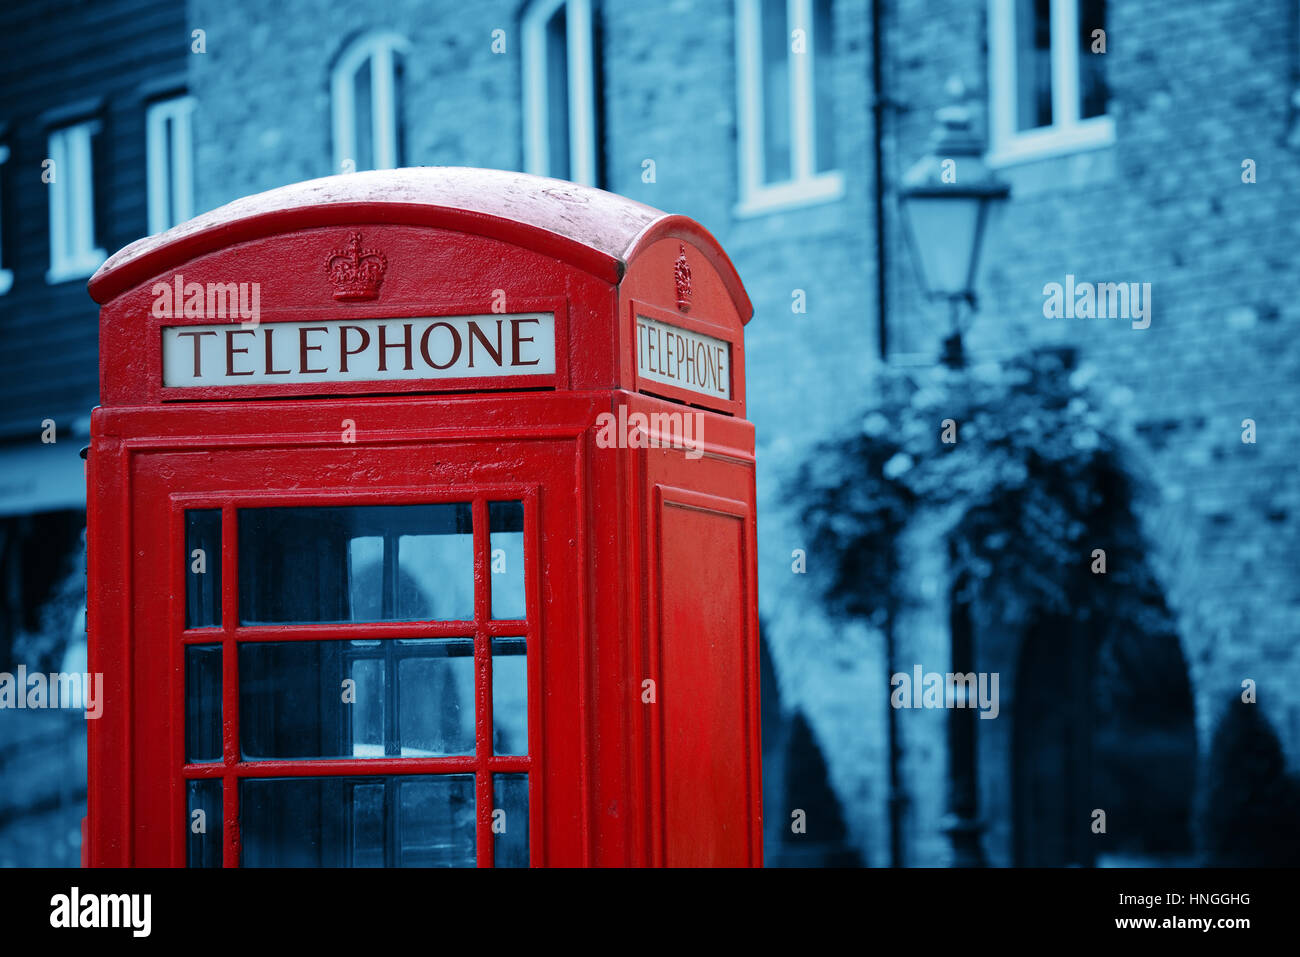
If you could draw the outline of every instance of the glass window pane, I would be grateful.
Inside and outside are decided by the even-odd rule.
[[[314,642],[284,642],[248,643],[239,645],[240,748],[245,759],[336,757],[372,757],[363,746],[359,754],[354,745],[354,712],[359,702],[363,713],[376,699],[383,701],[382,669],[375,673],[363,668],[353,672],[342,641]]]
[[[1106,0],[1079,0],[1079,27],[1080,113],[1082,119],[1106,114],[1108,95],[1105,80],[1104,66],[1106,55],[1099,52],[1093,52],[1094,40],[1093,35],[1096,30],[1105,30],[1106,11]]]
[[[547,22],[545,29],[546,61],[546,103],[548,163],[547,176],[567,180],[572,176],[570,159],[569,72],[567,49],[567,7],[562,3]]]
[[[530,867],[529,848],[528,787],[528,774],[499,774],[494,776],[494,813],[493,817],[494,825],[494,867]]]
[[[760,23],[762,54],[762,109],[764,168],[763,181],[769,184],[792,179],[790,90],[790,49],[792,41],[787,18],[787,0],[762,0]]]
[[[473,538],[468,517],[469,508],[465,505],[466,519],[463,533],[445,533],[422,535],[403,535],[398,538],[398,581],[396,618],[403,620],[470,620],[474,617]]]
[[[434,777],[399,779],[400,795],[400,818],[398,824],[398,865],[404,867],[467,867],[476,865],[476,834],[474,775],[443,775]]]
[[[248,867],[475,866],[474,776],[463,775],[246,779],[241,782],[242,865]]]
[[[222,738],[222,646],[215,645],[190,645],[185,648],[185,743],[186,761],[191,763],[220,761],[223,755]]]
[[[240,619],[243,624],[315,623],[390,620],[469,620],[474,616],[472,511],[467,503],[433,505],[241,509],[239,513],[239,579]]]
[[[492,653],[493,715],[493,753],[499,755],[524,755],[528,753],[527,690],[527,663],[525,638],[493,638],[491,644]]]
[[[522,502],[489,502],[490,575],[491,591],[491,613],[493,619],[525,619],[527,615],[525,596],[523,516]]]
[[[473,640],[468,638],[367,641],[246,642],[239,646],[241,750],[246,760],[466,755],[475,752],[475,692]]]
[[[187,866],[195,868],[222,867],[222,829],[223,819],[222,796],[222,782],[218,778],[187,781],[187,813],[185,825],[187,836]]]
[[[825,172],[836,168],[834,137],[835,120],[833,112],[834,100],[834,55],[832,11],[832,0],[813,0],[814,90],[814,113],[816,152],[816,172]]]
[[[383,600],[384,596],[384,572],[385,568],[384,539],[379,536],[365,536],[351,539],[349,543],[349,603],[353,619],[358,621],[379,620],[384,618]]]
[[[221,626],[221,509],[206,509],[202,510],[186,510],[185,515],[186,542],[184,559],[186,566],[186,628],[217,627]]]
[[[368,57],[359,66],[353,78],[356,154],[354,158],[357,171],[371,170],[375,168],[375,157],[373,133],[373,93],[372,84],[373,58]]]
[[[1052,125],[1052,114],[1050,0],[1016,0],[1015,18],[1016,36],[1017,130],[1025,130]]]
[[[380,658],[353,658],[350,663],[350,676],[353,682],[349,690],[353,692],[349,708],[351,721],[351,757],[383,757],[385,752],[385,701],[384,660]],[[343,704],[349,705],[346,699]]]
[[[398,676],[400,755],[405,756],[435,756],[472,754],[475,749],[475,672],[472,639],[436,639],[401,642],[403,655],[398,664]]]
[[[352,784],[350,788],[345,785],[340,789],[346,799],[350,796],[352,825],[352,856],[350,864],[355,867],[385,867],[385,782],[380,779],[369,782]]]

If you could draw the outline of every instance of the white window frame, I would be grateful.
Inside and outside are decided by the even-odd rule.
[[[736,0],[736,54],[739,114],[739,147],[740,200],[734,212],[741,217],[788,208],[837,200],[845,194],[844,176],[840,170],[817,172],[816,131],[815,50],[813,0],[787,0],[787,21],[791,28],[805,30],[806,53],[790,56],[791,180],[779,183],[764,183],[763,126],[764,122],[762,38],[760,0]]]
[[[13,274],[11,270],[4,267],[3,259],[0,259],[0,295],[4,295],[13,287]],[[0,198],[3,194],[3,168],[10,155],[10,148],[6,145],[0,143]],[[0,200],[0,255],[3,251],[3,217],[2,200]]]
[[[522,99],[524,115],[524,171],[538,175],[557,176],[557,171],[550,170],[548,74],[546,27],[552,16],[563,6],[566,13],[566,44],[569,133],[570,181],[583,185],[596,186],[597,156],[595,93],[595,60],[592,0],[533,0],[522,17]]]
[[[95,245],[94,222],[94,177],[92,139],[101,129],[99,120],[85,120],[51,129],[48,139],[49,159],[53,161],[54,179],[48,186],[50,241],[50,266],[46,274],[47,283],[54,284],[91,275],[106,258],[105,250]]]
[[[364,35],[353,41],[339,57],[331,72],[331,98],[334,172],[342,172],[346,159],[357,163],[357,139],[354,78],[362,63],[369,61],[371,73],[371,134],[374,169],[393,169],[398,164],[398,112],[395,55],[405,55],[410,47],[404,37],[392,31],[380,31]]]
[[[988,0],[989,49],[988,58],[990,100],[990,146],[987,163],[997,166],[1109,146],[1115,142],[1114,117],[1108,114],[1080,119],[1078,27],[1078,0],[1050,0],[1052,125],[1025,131],[1016,131],[1017,82],[1015,0]]]
[[[182,95],[150,104],[146,112],[146,143],[148,232],[155,235],[194,216],[194,194],[192,120],[195,104],[194,96]],[[167,123],[171,124],[171,146],[168,150]]]

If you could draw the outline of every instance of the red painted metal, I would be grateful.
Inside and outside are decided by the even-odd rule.
[[[89,285],[101,308],[101,406],[93,414],[88,473],[90,667],[104,674],[106,713],[91,724],[85,855],[90,866],[186,864],[187,780],[222,781],[225,866],[240,864],[239,781],[251,777],[473,773],[476,781],[477,864],[493,866],[493,773],[528,774],[530,855],[533,865],[758,865],[762,863],[755,537],[754,432],[745,415],[743,328],[753,309],[726,254],[700,225],[600,191],[520,174],[481,170],[411,169],[330,177],[241,200],[114,254]],[[555,370],[552,375],[163,387],[162,328],[215,323],[213,317],[157,318],[154,287],[182,274],[186,283],[259,283],[262,323],[479,315],[526,312],[554,314]],[[473,755],[254,761],[240,753],[238,647],[247,642],[472,636],[476,701]],[[472,620],[292,625],[239,625],[237,510],[261,506],[416,504],[469,502],[473,518],[474,611]],[[637,375],[637,315],[730,344],[730,395],[723,399]],[[223,761],[186,764],[184,736],[184,648],[199,643],[223,647]],[[185,627],[185,510],[222,510],[220,627]],[[526,619],[494,621],[489,602],[488,502],[523,502]],[[528,754],[492,754],[492,637],[520,637],[527,642]],[[347,287],[361,299],[336,298],[324,264],[355,230],[386,264],[381,284]],[[689,416],[696,447],[661,432]],[[636,424],[615,447],[606,447],[610,419]]]

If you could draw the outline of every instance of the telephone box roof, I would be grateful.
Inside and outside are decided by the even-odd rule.
[[[167,269],[216,249],[273,234],[321,226],[373,222],[434,226],[485,235],[555,256],[616,284],[641,249],[662,238],[675,237],[690,241],[702,251],[718,271],[745,322],[752,316],[752,307],[733,265],[713,236],[691,218],[674,215],[606,191],[549,178],[501,170],[453,167],[413,167],[335,175],[293,184],[238,199],[163,232],[137,240],[109,257],[88,283],[90,294],[101,305]]]

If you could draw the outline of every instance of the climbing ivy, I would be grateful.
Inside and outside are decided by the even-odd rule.
[[[950,546],[952,580],[970,583],[963,599],[993,610],[1001,622],[1023,621],[1035,614],[1063,614],[1098,625],[1121,619],[1129,630],[1168,634],[1171,627],[1162,593],[1149,569],[1146,546],[1133,509],[1147,488],[1125,447],[1123,421],[1091,389],[1092,369],[1077,367],[1070,351],[1029,352],[1006,363],[960,370],[883,368],[877,377],[859,430],[825,441],[799,470],[791,488],[810,540],[826,603],[833,613],[880,624],[898,608],[901,535],[915,522],[926,520]],[[1105,551],[1105,574],[1094,573],[1095,549]]]

